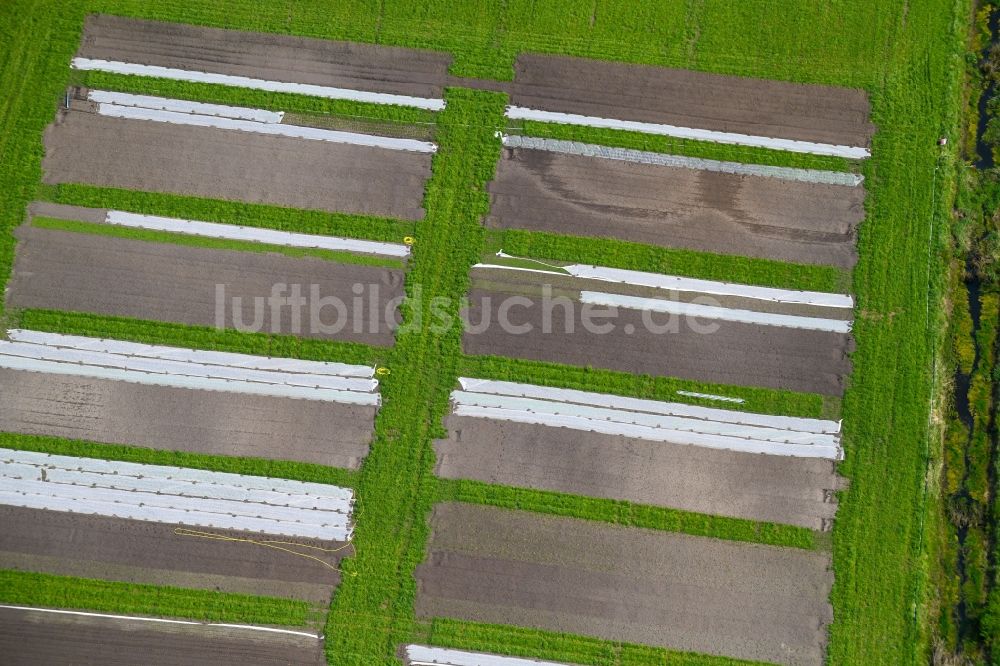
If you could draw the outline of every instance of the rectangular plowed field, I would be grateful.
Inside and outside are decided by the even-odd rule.
[[[311,601],[327,601],[340,579],[337,563],[341,557],[352,553],[350,548],[334,552],[300,549],[327,562],[328,566],[309,558],[255,544],[175,534],[175,525],[0,505],[0,515],[4,529],[0,535],[0,567],[129,582],[215,589],[230,592],[301,598]],[[311,545],[334,550],[345,543],[288,538],[205,528],[180,528],[238,538],[267,539]]]
[[[289,207],[381,216],[415,220],[423,218],[422,202],[425,182],[430,177],[431,155],[427,154],[228,130],[103,116],[76,107],[61,114],[45,133],[44,183],[76,182],[102,186],[279,205]]]
[[[755,79],[681,70],[558,56],[521,54],[516,61],[512,100],[515,105],[551,111],[781,138],[863,147],[868,146],[875,129],[869,120],[870,108],[866,93],[861,90]]]
[[[7,666],[37,666],[43,664],[101,664],[105,666],[174,666],[178,664],[212,666],[243,666],[250,663],[263,665],[296,664],[315,666],[325,664],[320,641],[303,637],[219,627],[181,625],[118,619],[55,614],[28,610],[0,609],[0,651]]]
[[[155,386],[66,375],[47,374],[3,369],[0,373],[0,431],[54,436],[177,451],[307,462],[346,468],[357,468],[368,451],[374,427],[375,407],[309,400]]]
[[[834,463],[828,460],[737,452],[660,442],[540,425],[452,415],[444,421],[450,436],[435,443],[438,476],[635,502],[697,512],[825,529],[838,508],[831,492],[839,487]]]
[[[19,240],[13,277],[9,284],[8,304],[17,307],[79,311],[196,325],[250,329],[259,332],[294,334],[309,337],[342,339],[380,346],[392,346],[397,315],[393,301],[403,296],[403,272],[394,269],[339,263],[315,257],[291,257],[278,254],[203,248],[45,229],[24,225],[16,231]],[[304,301],[296,320],[291,306],[269,307],[274,285],[283,285],[280,297],[288,297],[296,284]],[[343,309],[332,303],[318,310],[322,302],[312,297],[314,289],[319,298],[336,299]],[[312,325],[314,308],[320,325]],[[360,284],[360,295],[354,291]]]
[[[375,92],[431,97],[441,97],[451,59],[449,54],[432,51],[209,28],[180,24],[106,16],[90,16],[86,21],[82,45],[76,55],[84,57],[305,84],[347,88]]]
[[[505,149],[494,180],[489,186],[492,204],[486,225],[493,228],[516,228],[580,236],[613,238],[659,246],[849,268],[856,264],[856,229],[864,217],[865,188],[800,182],[759,176],[745,176],[670,166],[652,165],[518,148]]]
[[[821,665],[827,625],[832,615],[827,599],[832,579],[827,554],[720,540],[465,504],[441,504],[434,509],[427,560],[417,568],[417,614],[425,618],[440,616],[595,636],[606,639],[787,664]]]
[[[474,289],[470,293],[469,320],[476,329],[464,332],[463,346],[466,353],[476,355],[496,355],[584,366],[591,366],[641,374],[664,375],[698,381],[840,395],[851,366],[847,354],[852,344],[849,334],[761,325],[729,321],[698,319],[695,327],[691,318],[619,308],[616,317],[594,317],[593,322],[602,326],[612,323],[614,329],[602,334],[594,326],[588,331],[584,326],[584,309],[577,302],[570,307],[544,307],[543,297],[518,295],[519,302],[511,302],[512,294]],[[677,322],[676,330],[660,332],[646,325],[647,321],[661,325],[672,320]],[[503,326],[500,314],[505,302],[510,303],[504,317],[513,326]],[[531,326],[525,333],[516,326]],[[608,308],[597,308],[592,312],[606,312]]]

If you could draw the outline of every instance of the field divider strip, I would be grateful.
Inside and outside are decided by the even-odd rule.
[[[200,83],[209,83],[274,92],[282,92],[334,99],[381,104],[408,106],[433,111],[439,111],[445,108],[445,100],[402,95],[370,92],[343,88],[298,83],[274,81],[249,77],[229,75],[98,59],[76,57],[72,61],[72,68],[85,71],[100,71],[121,74],[146,76]]]
[[[863,175],[846,172],[830,171],[763,165],[690,157],[663,153],[600,145],[560,139],[553,139],[521,135],[505,135],[503,139],[504,147],[536,150],[634,163],[749,176],[774,178],[792,181],[852,187],[860,186],[864,179]]]
[[[862,159],[870,157],[871,153],[867,148],[768,137],[644,122],[604,118],[577,114],[546,111],[511,105],[507,110],[507,118],[514,120],[524,120],[588,126],[597,128],[625,130],[667,136],[726,144],[732,144],[851,159]]]
[[[28,611],[44,613],[129,621],[136,621],[178,625],[215,627],[299,636],[321,640],[324,636],[307,632],[259,626],[241,624],[206,622],[197,621],[110,614],[35,607],[0,604],[1,609]]]

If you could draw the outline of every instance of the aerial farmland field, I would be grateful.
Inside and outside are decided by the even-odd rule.
[[[12,0],[0,9],[0,284],[0,661],[7,663],[268,663],[437,666],[847,665],[941,663],[941,599],[934,562],[940,557],[943,406],[947,400],[950,232],[968,124],[971,4],[958,0],[859,2],[404,2]]]

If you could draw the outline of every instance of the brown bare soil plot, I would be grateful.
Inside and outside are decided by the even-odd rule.
[[[0,539],[0,566],[46,573],[185,587],[206,587],[231,592],[302,598],[311,601],[327,601],[340,579],[338,561],[352,553],[351,547],[339,542],[282,537],[207,528],[183,527],[213,534],[259,540],[273,539],[331,549],[328,553],[299,547],[302,552],[318,557],[331,565],[326,566],[315,560],[257,544],[178,535],[174,530],[180,526],[151,522],[6,506],[0,506],[0,521],[4,526]],[[253,581],[255,589],[247,590],[248,581]]]
[[[356,469],[367,452],[374,428],[375,407],[307,400],[146,385],[80,377],[0,369],[0,431],[71,438],[160,449],[305,462]]]
[[[856,228],[864,217],[864,188],[819,184],[620,161],[526,149],[505,149],[494,180],[489,186],[492,203],[487,225],[494,228],[515,228],[591,237],[607,237],[668,247],[850,268],[856,263]]]
[[[188,626],[116,619],[61,615],[26,610],[0,609],[0,653],[8,666],[36,666],[40,664],[101,664],[107,666],[172,666],[179,665],[229,666],[296,664],[319,666],[325,663],[321,641],[301,637],[207,626]]]
[[[63,110],[45,133],[44,183],[76,182],[109,187],[171,193],[301,208],[419,220],[425,215],[422,206],[424,186],[430,175],[431,154],[419,153],[201,127],[101,116],[82,109]]]
[[[833,612],[826,599],[833,579],[827,554],[720,540],[465,504],[442,504],[435,507],[427,559],[417,570],[417,614],[425,618],[441,616],[595,636],[606,639],[788,664],[822,664],[826,631]]]
[[[530,325],[531,331],[520,333],[515,328],[501,326],[500,310],[510,294],[472,289],[468,320],[481,330],[466,331],[463,337],[464,352],[475,355],[496,355],[604,368],[642,374],[663,375],[698,381],[840,395],[851,366],[847,354],[853,343],[847,334],[714,320],[697,320],[701,326],[711,323],[718,328],[712,334],[692,328],[689,317],[672,317],[678,324],[675,331],[655,332],[646,326],[643,316],[660,325],[673,320],[667,315],[619,308],[615,317],[593,317],[594,324],[613,324],[613,330],[604,334],[584,329],[583,309],[577,302],[569,308],[558,305],[545,309],[542,298],[525,296],[507,312],[507,320],[515,326]],[[606,308],[592,308],[592,313],[611,311]]]
[[[393,329],[398,317],[395,306],[403,295],[403,273],[399,270],[340,263],[314,257],[290,257],[279,254],[202,248],[44,229],[25,225],[16,231],[19,240],[13,277],[9,285],[8,303],[15,307],[78,311],[206,326],[249,327],[258,332],[295,334],[307,337],[335,338],[389,347],[394,343]],[[283,306],[275,313],[268,304],[274,285],[284,285],[278,296],[287,297],[296,284],[305,303],[295,321],[291,307]],[[344,305],[341,312],[333,303],[316,312],[322,327],[313,326],[310,305],[318,307],[320,302],[310,296],[315,287],[320,298],[335,298]],[[239,322],[233,314],[239,302]]]
[[[710,514],[797,525],[822,530],[834,516],[837,508],[831,492],[840,486],[833,461],[826,460],[754,454],[644,440],[562,428],[451,415],[445,421],[450,436],[435,443],[438,476],[636,502]]]
[[[441,98],[452,56],[442,52],[211,28],[99,15],[88,17],[77,56],[280,81],[346,88],[375,92]]]
[[[875,128],[869,120],[870,108],[866,93],[862,90],[772,81],[681,70],[550,55],[522,54],[516,60],[512,104],[544,110],[781,138],[867,147]]]

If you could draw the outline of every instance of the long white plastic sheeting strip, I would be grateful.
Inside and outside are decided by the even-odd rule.
[[[671,290],[702,293],[713,295],[739,297],[788,304],[807,305],[846,309],[852,309],[854,304],[852,296],[822,292],[789,290],[713,281],[636,271],[585,265],[574,264],[560,267],[575,277]]]
[[[681,390],[675,391],[679,395],[723,402],[727,402],[740,404],[745,402],[745,400],[741,398],[737,398],[712,394],[708,394]]]
[[[454,391],[451,396],[456,405],[471,406],[529,412],[541,415],[550,415],[555,418],[570,417],[613,423],[618,423],[678,431],[727,436],[773,442],[833,446],[837,446],[837,436],[833,434],[816,433],[695,419],[675,416],[660,415],[567,403],[559,403],[529,398],[470,393],[462,391]]]
[[[222,529],[244,530],[296,537],[344,540],[350,536],[353,495],[349,490],[335,487],[325,490],[311,502],[304,501],[302,495],[289,495],[276,490],[264,493],[247,485],[267,486],[270,480],[265,478],[249,481],[249,477],[224,473],[202,472],[205,483],[187,483],[172,476],[177,468],[59,456],[0,449],[0,503],[11,505]]]
[[[568,416],[558,416],[533,412],[462,405],[456,405],[454,415],[484,418],[555,427],[560,427],[647,440],[733,451],[797,457],[821,458],[835,460],[841,457],[839,445],[834,447],[808,444],[790,444],[742,438],[642,426]]]
[[[870,157],[870,151],[863,147],[830,144],[743,134],[644,122],[613,119],[576,114],[547,111],[516,106],[508,106],[506,114],[509,119],[580,125],[602,128],[624,130],[696,140],[727,144],[741,145],[802,153],[840,157],[850,159],[862,159]]]
[[[7,336],[13,341],[132,356],[140,356],[157,359],[187,361],[201,364],[315,375],[374,378],[374,368],[366,366],[278,357],[265,357],[238,353],[188,349],[109,339],[33,331],[26,329],[10,329]]]
[[[505,147],[520,148],[648,165],[661,166],[722,173],[743,176],[762,177],[809,183],[855,187],[861,184],[864,179],[862,175],[846,172],[794,168],[716,160],[584,143],[573,141],[517,135],[503,135],[502,142]]]
[[[526,397],[557,402],[571,403],[653,414],[671,415],[729,423],[742,424],[803,432],[833,434],[840,433],[840,424],[836,421],[796,417],[768,415],[698,406],[680,403],[673,403],[590,392],[487,379],[459,378],[463,390],[476,393]]]
[[[409,106],[434,111],[441,111],[445,106],[445,100],[403,95],[380,93],[317,85],[276,81],[248,77],[196,71],[115,61],[77,57],[72,60],[72,67],[79,70],[100,71],[121,74],[146,76],[184,81],[214,84],[275,92],[290,93],[333,99],[339,99],[370,103]]]
[[[436,153],[436,144],[411,139],[395,138],[293,125],[266,123],[222,117],[109,104],[98,104],[98,113],[105,116],[137,120],[142,120],[182,125],[241,131],[245,132],[335,143],[422,153]]]
[[[730,296],[793,305],[805,305],[843,309],[853,309],[853,298],[849,295],[821,292],[789,290],[721,282],[628,270],[576,264],[561,266],[552,265],[551,270],[499,264],[478,263],[473,268],[499,269],[547,274],[567,274],[577,278],[669,290],[723,296]],[[497,256],[514,259],[518,258],[500,252]]]
[[[260,626],[224,623],[202,622],[196,621],[121,615],[98,613],[79,611],[0,604],[0,609],[14,610],[81,617],[136,622],[141,622],[176,625],[214,627],[241,630],[297,636],[319,640],[324,638],[320,635],[299,631]]]
[[[622,295],[590,291],[581,291],[581,303],[663,313],[674,315],[770,326],[849,334],[852,322],[843,320],[761,312],[693,303]]]
[[[322,236],[268,229],[137,214],[112,210],[107,213],[104,223],[112,225],[177,233],[197,236],[245,241],[292,247],[345,251],[401,258],[409,255],[409,247],[401,244]]]
[[[32,451],[0,450],[0,460],[5,462],[44,467],[48,469],[67,469],[121,477],[157,477],[174,481],[196,484],[204,489],[238,488],[258,498],[261,493],[280,493],[291,496],[307,495],[321,501],[339,502],[352,500],[353,490],[332,485],[269,477],[262,477],[181,467],[155,465],[31,452]]]
[[[538,660],[471,652],[458,650],[416,645],[408,645],[405,649],[407,666],[571,666],[573,665]]]
[[[92,102],[177,112],[244,120],[266,123],[281,123],[285,113],[265,110],[197,102],[152,96],[96,90],[90,90],[87,99]]]

